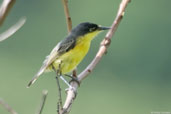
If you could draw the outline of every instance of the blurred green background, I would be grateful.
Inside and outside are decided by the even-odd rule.
[[[112,39],[112,43],[107,53],[88,78],[83,82],[78,90],[78,95],[73,105],[71,114],[151,114],[151,112],[171,112],[171,44],[171,18],[170,7],[171,1],[167,0],[132,0],[127,9],[124,17],[115,35]],[[26,86],[30,80],[39,69],[46,55],[48,55],[54,46],[67,35],[66,25],[63,8],[61,0],[18,0],[10,12],[3,26],[0,30],[1,33],[18,21],[23,16],[27,17],[27,22],[20,30],[8,39],[0,43],[0,97],[2,98],[20,114],[34,114],[38,107],[40,102],[42,89],[46,89],[49,91],[43,114],[56,114],[57,94],[57,86],[54,73],[48,73],[39,78],[38,80],[31,88],[27,89]],[[69,7],[74,27],[81,22],[89,21],[106,26],[110,26],[114,19],[120,2],[120,0],[69,0]],[[78,67],[78,72],[80,72],[90,63],[98,49],[100,41],[105,37],[105,32],[99,35],[92,43],[91,49],[85,59]],[[8,112],[0,105],[0,114],[8,114]],[[66,86],[62,82],[63,93]],[[64,92],[63,97],[65,96]]]

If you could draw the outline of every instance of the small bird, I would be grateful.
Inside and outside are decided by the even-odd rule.
[[[93,23],[87,22],[83,22],[85,23],[81,23],[71,30],[70,34],[63,40],[58,43],[55,48],[51,51],[50,55],[46,57],[45,61],[44,61],[42,66],[38,72],[29,83],[27,87],[30,87],[38,78],[42,73],[54,70],[58,71],[59,75],[63,75],[68,73],[75,69],[78,65],[83,59],[87,53],[90,47],[91,42],[94,37],[99,33],[104,30],[107,30],[111,28],[107,27],[103,27],[99,25]]]

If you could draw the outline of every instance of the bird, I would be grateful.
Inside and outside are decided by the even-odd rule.
[[[86,55],[88,53],[90,46],[92,40],[102,31],[110,29],[109,27],[103,27],[100,25],[95,24],[90,22],[84,22],[79,24],[74,28],[73,28],[66,38],[59,42],[54,48],[51,52],[46,58],[43,63],[40,69],[32,79],[29,83],[27,87],[29,87],[45,72],[53,71],[54,70],[58,71],[58,75],[63,75],[68,73],[72,71],[76,68]],[[65,83],[65,80],[64,81]]]

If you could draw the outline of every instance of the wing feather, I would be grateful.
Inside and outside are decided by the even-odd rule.
[[[49,65],[53,63],[54,61],[55,60],[61,55],[70,50],[74,48],[75,44],[75,39],[70,37],[67,37],[66,39],[58,43],[56,46],[51,52],[49,56],[47,56],[43,63],[42,67],[40,69],[37,73],[32,79],[29,83],[27,87],[30,87],[38,78],[46,69]]]

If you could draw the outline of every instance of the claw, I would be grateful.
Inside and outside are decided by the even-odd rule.
[[[71,81],[68,83],[72,83],[70,82],[75,81],[78,85],[80,88],[80,82],[77,78],[73,77]]]
[[[80,88],[80,82],[77,77],[74,77],[70,75],[66,74],[63,74],[66,76],[71,78],[72,80],[68,83],[71,83],[73,81],[77,82],[77,83],[79,86]]]

